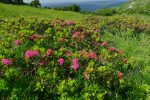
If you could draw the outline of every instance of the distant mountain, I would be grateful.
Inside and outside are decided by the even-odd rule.
[[[74,4],[76,4],[80,6],[81,8],[81,10],[92,11],[96,11],[98,9],[103,8],[107,8],[120,5],[121,4],[127,1],[128,0],[96,0],[94,1],[85,1],[71,2],[58,2],[44,3],[43,2],[42,7],[56,7],[60,6],[58,7],[68,6]]]

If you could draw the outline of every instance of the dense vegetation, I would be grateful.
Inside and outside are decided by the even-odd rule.
[[[52,9],[57,10],[66,11],[70,11],[79,12],[81,10],[80,6],[79,6],[75,4],[72,5],[63,7],[55,7]]]
[[[28,5],[34,7],[40,7],[41,5],[40,1],[38,0],[32,0],[29,4],[24,2],[23,0],[0,0],[0,3],[12,4],[19,5]]]
[[[24,0],[0,0],[0,2],[10,4],[15,4],[19,5],[26,4],[22,1]]]
[[[107,99],[114,98],[114,99],[133,98],[129,95],[136,95],[137,93],[135,90],[141,91],[139,96],[136,97],[137,99],[142,98],[146,98],[148,95],[147,89],[148,85],[146,84],[142,87],[140,87],[136,84],[127,78],[128,72],[133,69],[132,63],[128,62],[127,55],[121,50],[116,48],[112,45],[111,41],[105,40],[105,30],[100,31],[100,20],[101,19],[97,18],[90,17],[82,21],[81,23],[77,23],[73,21],[66,21],[59,19],[53,21],[49,20],[42,20],[34,18],[27,20],[23,18],[19,19],[15,21],[9,21],[1,20],[1,40],[1,45],[2,51],[0,52],[1,62],[1,86],[0,90],[2,99],[19,99],[23,97],[27,99],[56,99],[71,98],[69,99],[78,98],[84,99],[87,98]],[[92,27],[91,24],[95,24]]]
[[[109,100],[149,100],[150,98],[150,47],[150,24],[146,19],[142,20],[139,18],[132,17],[127,15],[103,17],[97,16],[94,14],[84,15],[80,13],[70,12],[64,11],[66,12],[49,9],[10,5],[0,3],[0,76],[0,100],[8,100],[45,100],[49,99],[55,100],[59,99],[80,100],[88,99]],[[37,17],[32,17],[30,16],[39,16]],[[25,17],[19,17],[20,15]]]

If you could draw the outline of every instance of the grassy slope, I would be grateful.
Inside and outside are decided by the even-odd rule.
[[[149,7],[150,3],[150,0],[128,0],[130,1],[126,3],[121,6],[127,9],[131,4],[133,6],[133,10],[134,9],[138,7],[145,7],[143,8],[148,7],[149,9],[150,5]]]
[[[133,10],[134,9],[140,8],[138,9],[143,8],[141,9],[145,8],[143,9],[149,9],[150,11],[150,0],[129,0],[129,2],[127,2],[119,6],[119,10],[120,8],[126,10],[124,9],[129,9],[129,8],[131,5]],[[130,14],[130,16],[132,16],[140,18],[148,22],[150,22],[150,15],[142,14]]]
[[[0,18],[5,18],[10,19],[15,18],[21,16],[28,17],[33,16],[37,16],[43,18],[47,18],[54,19],[58,17],[58,18],[67,19],[78,20],[82,20],[80,19],[85,17],[83,16],[85,15],[73,12],[68,12],[52,10],[49,9],[35,8],[27,6],[21,6],[11,5],[0,3]]]

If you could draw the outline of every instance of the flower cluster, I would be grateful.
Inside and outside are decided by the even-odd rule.
[[[27,50],[25,53],[25,58],[27,59],[32,58],[36,56],[39,56],[39,52],[35,50],[36,51]]]
[[[66,21],[59,19],[52,21],[38,21],[34,18],[30,21],[26,22],[22,20],[19,29],[14,29],[10,30],[18,33],[17,37],[13,34],[6,34],[12,39],[7,39],[12,42],[6,44],[6,46],[2,46],[4,50],[2,52],[2,57],[0,51],[1,62],[0,64],[3,68],[5,73],[6,66],[9,66],[9,68],[14,68],[15,75],[9,77],[14,78],[15,82],[19,80],[23,80],[22,84],[24,84],[25,90],[27,85],[33,80],[31,87],[33,91],[30,91],[34,93],[39,93],[44,95],[43,90],[46,94],[46,96],[53,96],[55,95],[59,97],[61,93],[63,98],[66,94],[69,95],[77,92],[75,91],[78,90],[81,92],[81,87],[83,86],[84,90],[87,85],[91,83],[97,85],[94,87],[98,88],[101,87],[109,91],[113,91],[112,86],[120,84],[118,81],[124,79],[124,70],[123,65],[127,62],[127,58],[124,55],[123,51],[114,47],[100,34],[101,30],[99,30],[99,22],[91,20],[91,21],[87,20],[87,24],[79,24],[74,21]],[[99,90],[92,95],[96,96],[98,91],[100,95]],[[20,73],[16,75],[15,71]],[[66,85],[68,88],[63,89]],[[71,87],[73,89],[66,90]],[[34,26],[33,22],[37,23]],[[6,39],[3,44],[5,44]],[[82,86],[77,86],[81,84]],[[52,92],[48,90],[53,90]],[[76,87],[77,89],[73,88]],[[2,66],[5,65],[5,67]],[[88,93],[94,93],[93,92]],[[62,93],[65,92],[65,94]]]

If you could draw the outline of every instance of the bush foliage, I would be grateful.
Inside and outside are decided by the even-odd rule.
[[[141,99],[146,97],[147,93],[145,88],[141,87],[136,84],[131,82],[126,76],[127,73],[130,66],[129,66],[126,54],[122,52],[122,50],[116,48],[111,45],[110,41],[107,41],[103,38],[105,34],[101,29],[101,24],[99,18],[90,17],[79,23],[71,20],[67,21],[60,19],[53,20],[43,19],[39,19],[34,17],[29,19],[21,18],[14,21],[0,20],[0,40],[1,38],[0,47],[1,48],[0,55],[0,71],[1,69],[0,78],[0,99],[19,99],[23,98],[29,100],[38,99],[40,100],[47,99],[99,99],[99,100],[103,99],[107,100],[112,99],[128,99],[128,96],[135,95],[140,91],[140,95],[137,96],[137,99]]]

